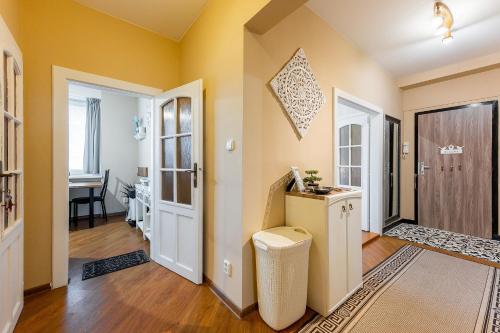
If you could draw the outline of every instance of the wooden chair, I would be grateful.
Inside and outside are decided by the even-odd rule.
[[[110,170],[108,168],[105,173],[103,184],[99,196],[94,197],[94,202],[101,202],[102,215],[107,223],[107,213],[106,209],[105,200],[109,178],[109,174]],[[72,202],[73,208],[73,213],[75,225],[78,217],[78,206],[84,204],[90,205],[90,197],[78,197],[73,199],[72,199],[70,203],[70,208]]]

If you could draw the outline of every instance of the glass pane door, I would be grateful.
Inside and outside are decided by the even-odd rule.
[[[386,116],[384,128],[384,208],[383,212],[384,218],[384,227],[399,219],[400,199],[400,185],[399,181],[400,175],[400,163],[399,159],[401,142],[400,141],[400,121],[396,119]]]
[[[5,53],[3,55],[3,82],[4,86],[3,93],[3,121],[0,123],[3,128],[0,133],[2,134],[1,146],[2,152],[0,156],[1,160],[1,166],[0,171],[2,175],[1,180],[1,192],[2,208],[1,217],[2,221],[1,225],[4,232],[13,226],[22,218],[21,210],[22,198],[22,123],[22,114],[19,104],[21,99],[17,97],[20,92],[20,73],[13,57]]]
[[[362,155],[362,126],[357,124],[351,124],[343,126],[339,130],[339,148],[338,174],[339,176],[338,181],[339,185],[357,187],[361,187]]]
[[[161,169],[161,200],[187,205],[192,205],[193,166],[192,155],[192,115],[191,98],[187,97],[179,97],[167,101],[162,107],[161,152],[162,150]]]

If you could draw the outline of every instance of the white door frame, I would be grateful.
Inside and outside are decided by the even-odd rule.
[[[68,285],[69,232],[68,227],[68,203],[69,197],[68,182],[68,85],[71,81],[85,83],[144,95],[152,98],[161,93],[161,89],[146,86],[75,70],[57,66],[52,66],[52,154],[52,184],[53,188],[52,199],[52,281],[50,286],[54,289]]]
[[[333,136],[334,158],[337,158],[335,153],[338,148],[337,139],[337,113],[339,109],[338,104],[343,103],[355,104],[353,105],[361,111],[366,112],[369,116],[370,127],[369,154],[369,227],[370,231],[382,235],[383,229],[383,142],[384,114],[383,109],[379,107],[354,96],[337,88],[333,88],[333,130],[335,134]],[[335,160],[333,166],[334,184],[338,183]],[[363,201],[367,199],[363,197]]]

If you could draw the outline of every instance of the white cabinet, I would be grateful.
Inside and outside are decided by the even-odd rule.
[[[148,239],[149,241],[151,238],[151,210],[150,212],[151,204],[151,195],[150,188],[141,184],[135,184],[136,191],[135,208],[135,212],[136,228],[140,229],[143,233],[144,240]]]
[[[362,286],[362,236],[361,232],[362,210],[362,204],[361,191],[347,191],[325,196],[321,196],[293,193],[286,194],[286,225],[303,227],[309,231],[313,237],[310,253],[308,295],[308,306],[323,316],[327,316],[332,312],[357,290]]]

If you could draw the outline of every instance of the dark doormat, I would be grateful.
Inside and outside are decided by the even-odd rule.
[[[150,260],[147,254],[142,250],[132,252],[108,258],[95,261],[83,264],[83,268],[82,281],[85,280],[103,275],[121,270],[135,266],[149,262]]]

